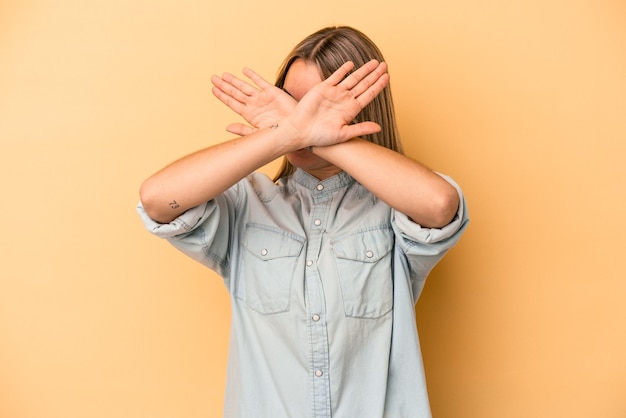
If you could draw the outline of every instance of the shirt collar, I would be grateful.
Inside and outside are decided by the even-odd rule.
[[[355,181],[349,174],[343,171],[322,181],[319,180],[305,171],[299,168],[298,167],[292,177],[298,184],[308,189],[315,191],[331,191],[346,187],[354,183]]]

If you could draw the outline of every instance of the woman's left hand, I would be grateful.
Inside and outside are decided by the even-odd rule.
[[[302,142],[297,149],[309,146],[319,146],[324,147],[344,142],[354,138],[381,131],[381,126],[373,121],[366,121],[355,123],[355,119],[359,112],[373,100],[389,83],[389,76],[386,63],[372,60],[351,72],[354,68],[354,63],[350,61],[346,62],[327,78],[310,89],[300,100],[294,110],[285,120],[293,127],[296,134],[294,138],[296,142]]]

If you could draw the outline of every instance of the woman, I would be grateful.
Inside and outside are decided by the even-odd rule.
[[[184,157],[148,178],[141,187],[139,211],[148,229],[221,275],[231,295],[232,314],[225,417],[430,417],[430,413],[413,309],[429,271],[458,240],[468,221],[461,192],[455,182],[404,156],[397,133],[386,64],[379,50],[364,34],[348,26],[321,29],[298,44],[284,63],[275,86],[247,68],[243,72],[255,85],[228,74],[212,77],[214,95],[251,125],[235,124],[226,128],[238,137]],[[275,181],[253,171],[283,155],[284,165]]]

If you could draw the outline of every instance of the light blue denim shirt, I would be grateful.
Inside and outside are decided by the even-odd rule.
[[[459,188],[452,180],[443,176],[460,191],[461,203],[454,221],[442,229],[422,228],[378,199],[345,172],[320,182],[302,170],[297,170],[294,175],[275,184],[264,174],[254,174],[241,181],[214,200],[189,210],[169,224],[158,224],[147,216],[140,205],[138,210],[147,228],[156,235],[165,238],[181,251],[220,274],[230,292],[232,305],[231,333],[224,412],[225,417],[274,418],[332,417],[337,418],[424,418],[431,417],[415,320],[414,305],[432,268],[458,240],[468,221],[465,203]]]

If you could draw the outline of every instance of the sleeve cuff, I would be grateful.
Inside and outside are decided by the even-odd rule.
[[[409,217],[401,212],[395,211],[394,217],[394,221],[400,231],[413,240],[420,243],[434,243],[446,240],[454,236],[459,230],[463,229],[464,225],[469,221],[468,215],[465,206],[465,200],[462,192],[460,188],[450,177],[437,173],[452,185],[457,191],[459,195],[459,206],[456,215],[450,223],[441,228],[425,228],[409,219]]]
[[[188,210],[169,223],[165,224],[158,223],[149,217],[140,202],[137,206],[137,210],[142,221],[147,230],[153,234],[161,238],[168,238],[189,232],[195,227],[202,218],[206,212],[207,206],[212,202],[207,202]]]

